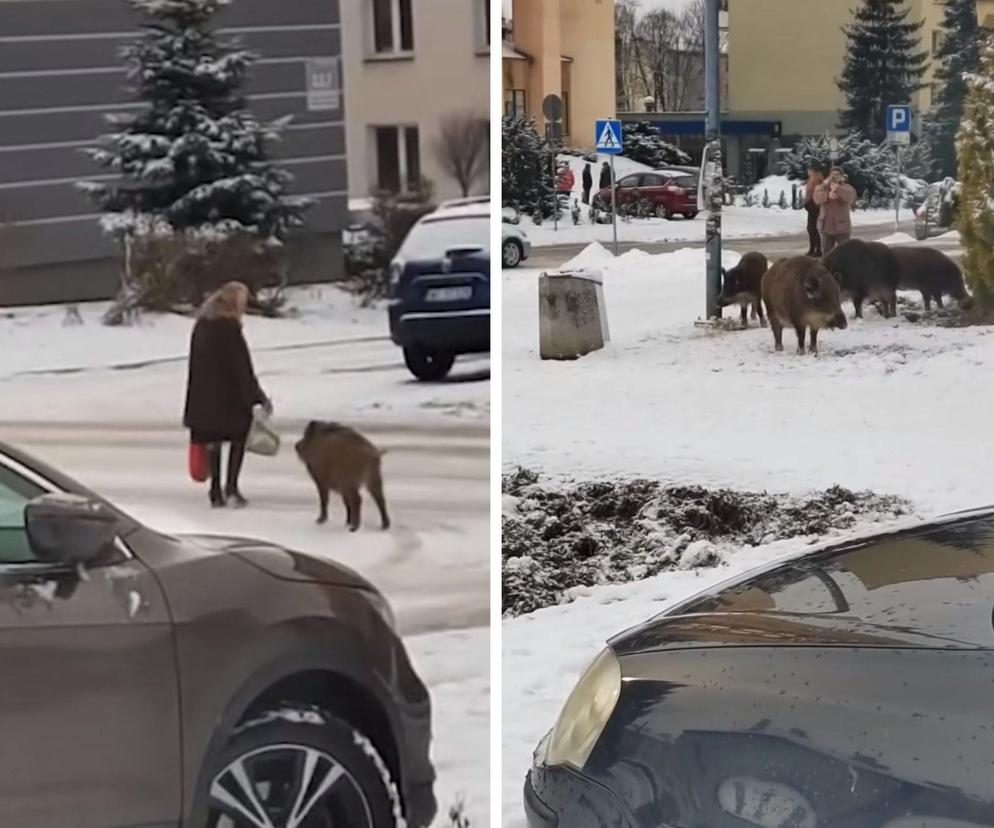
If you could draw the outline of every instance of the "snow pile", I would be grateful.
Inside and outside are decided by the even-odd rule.
[[[756,205],[761,205],[766,194],[768,196],[771,207],[777,206],[783,195],[789,208],[792,201],[794,188],[803,186],[803,182],[799,183],[791,180],[786,175],[771,175],[762,179],[751,188],[749,195],[750,201]]]
[[[826,491],[798,497],[680,485],[664,486],[653,480],[596,481],[553,487],[539,485],[537,474],[523,469],[503,477],[504,494],[515,499],[514,512],[502,520],[503,610],[506,615],[517,615],[568,600],[596,585],[635,581],[673,569],[688,570],[719,565],[745,548],[797,537],[819,540],[871,524],[891,522],[911,514],[910,504],[900,498],[853,492],[837,486]]]

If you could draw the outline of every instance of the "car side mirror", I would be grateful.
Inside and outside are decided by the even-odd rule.
[[[63,494],[43,495],[29,502],[25,508],[25,525],[30,548],[41,563],[78,565],[91,563],[105,556],[112,556],[117,536],[118,522],[116,515],[102,504],[77,495]]]

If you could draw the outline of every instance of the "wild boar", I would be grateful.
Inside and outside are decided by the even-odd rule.
[[[935,301],[939,308],[943,307],[943,296],[948,295],[957,300],[962,308],[967,309],[972,305],[972,297],[967,293],[960,268],[953,260],[940,251],[933,248],[925,247],[896,246],[892,248],[899,266],[899,285],[901,289],[921,291],[925,311],[931,311],[931,301]]]
[[[305,465],[318,490],[320,511],[317,521],[320,525],[327,521],[329,492],[334,491],[341,495],[346,508],[348,528],[355,532],[361,524],[361,489],[366,488],[378,506],[383,530],[389,529],[390,525],[383,489],[381,459],[384,453],[379,450],[367,439],[352,428],[333,422],[310,421],[301,440],[296,443],[296,452]]]
[[[761,284],[763,275],[768,268],[767,258],[760,252],[749,252],[744,254],[738,263],[728,271],[722,268],[723,286],[718,301],[720,307],[738,304],[741,310],[741,328],[748,328],[747,311],[751,304],[754,316],[758,316],[761,325],[765,327],[766,321],[763,312],[761,293]]]
[[[783,350],[782,336],[783,328],[789,326],[795,329],[798,341],[798,354],[805,354],[805,329],[810,330],[810,352],[817,355],[817,334],[821,328],[847,328],[847,322],[840,303],[840,289],[834,278],[819,260],[806,256],[796,256],[776,262],[762,278],[762,293],[777,352]]]
[[[869,242],[858,239],[851,239],[837,246],[822,258],[822,263],[836,279],[843,294],[852,300],[856,318],[862,318],[862,305],[867,299],[880,304],[885,318],[896,316],[896,295],[899,279],[899,264],[892,248],[879,242]]]

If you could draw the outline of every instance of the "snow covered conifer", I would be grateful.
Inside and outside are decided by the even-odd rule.
[[[904,7],[904,0],[863,0],[854,13],[853,21],[844,27],[847,43],[842,75],[836,82],[846,99],[845,107],[840,113],[840,128],[861,133],[875,143],[881,143],[886,138],[885,115],[887,106],[910,102],[913,93],[923,86],[922,79],[927,69],[928,53],[920,48],[920,31],[925,21],[907,21],[911,10]]]
[[[538,221],[551,217],[554,209],[558,209],[552,179],[552,151],[549,145],[539,134],[532,119],[505,117],[502,122],[502,205],[514,208]]]
[[[640,121],[630,123],[626,122],[622,126],[623,134],[624,156],[632,160],[657,169],[670,165],[690,165],[691,157],[671,143],[664,140],[658,129],[650,122]]]
[[[968,90],[962,123],[957,138],[960,177],[962,184],[960,199],[960,229],[965,251],[965,274],[977,300],[988,306],[994,305],[994,42],[988,42],[982,52],[978,72],[967,77]]]
[[[126,248],[147,238],[183,234],[193,242],[209,240],[217,245],[237,236],[276,246],[292,228],[302,224],[307,202],[284,194],[291,175],[270,161],[266,144],[277,137],[284,122],[261,124],[250,111],[242,91],[255,56],[218,37],[211,26],[214,15],[231,0],[126,0],[143,18],[140,37],[123,52],[135,98],[142,106],[137,111],[107,116],[115,131],[99,137],[88,155],[115,178],[111,181],[83,182],[79,185],[104,213],[103,228],[121,238]],[[173,301],[196,301],[212,285],[184,286]],[[142,293],[141,274],[131,274],[130,291]]]
[[[924,125],[923,134],[931,152],[935,171],[940,178],[957,176],[956,134],[962,117],[967,89],[965,75],[976,72],[979,65],[982,37],[977,17],[976,0],[941,0],[944,7],[940,42],[936,55],[938,64],[935,68],[935,78],[940,86]]]

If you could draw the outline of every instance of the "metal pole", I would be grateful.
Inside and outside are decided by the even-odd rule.
[[[613,235],[613,252],[616,257],[618,256],[617,215],[616,194],[615,157],[612,153],[610,157],[611,191],[612,197],[612,213]]]
[[[552,184],[553,204],[554,232],[558,231],[559,196],[556,169],[557,158],[554,131],[555,127],[553,125],[553,135],[551,155],[551,166]]]
[[[900,145],[895,143],[896,163],[895,213],[895,233],[899,228],[899,213],[901,197],[901,175],[900,152]]]
[[[721,318],[721,310],[717,303],[721,287],[721,216],[722,206],[721,177],[722,169],[720,135],[720,77],[719,0],[705,0],[705,29],[704,36],[706,113],[705,156],[710,164],[704,166],[710,181],[705,181],[706,193],[705,206],[708,212],[706,222],[706,318]]]

